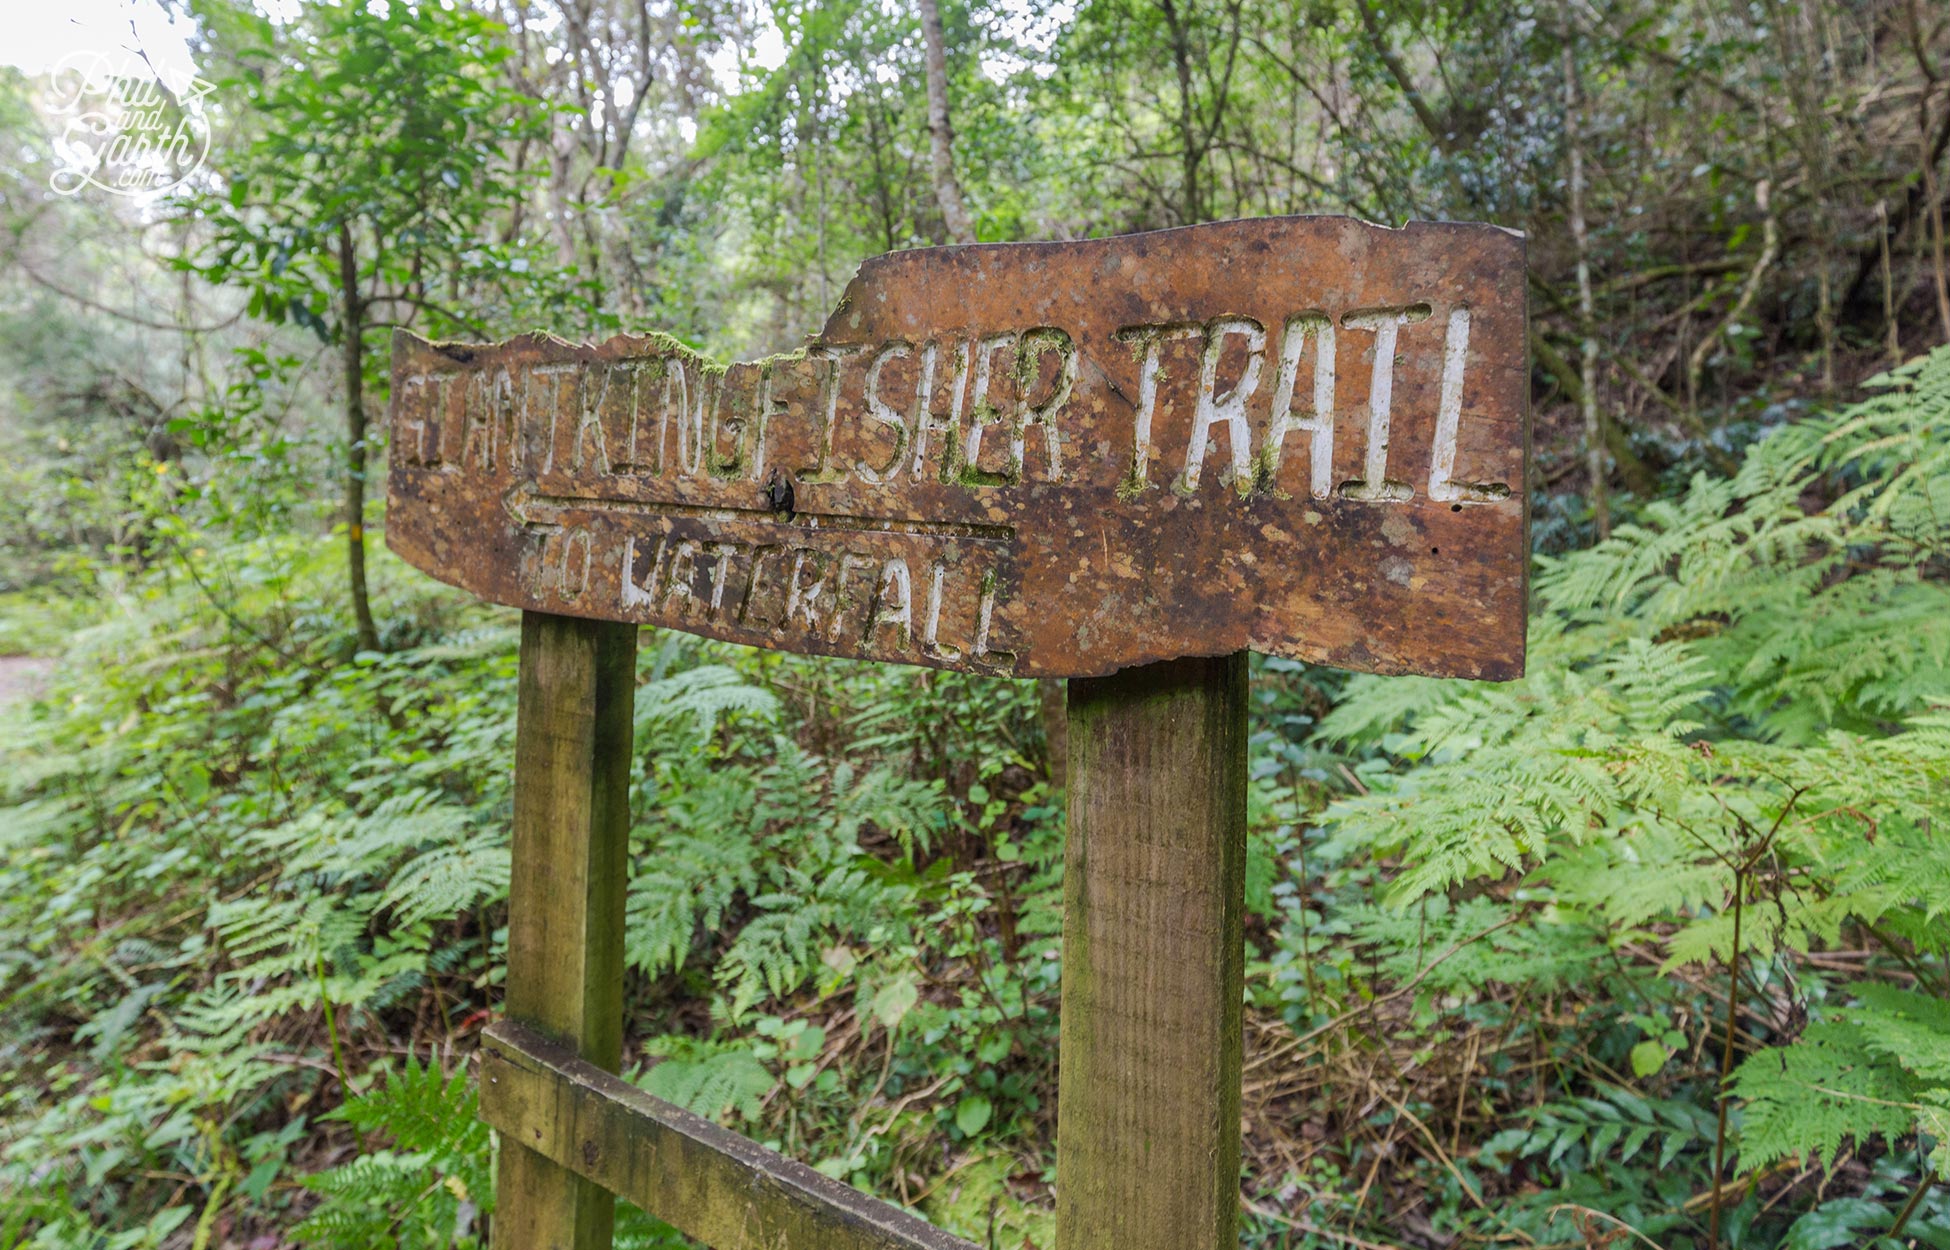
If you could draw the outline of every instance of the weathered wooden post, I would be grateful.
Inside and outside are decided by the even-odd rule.
[[[495,1245],[590,1250],[609,1244],[610,1193],[626,1197],[718,1250],[974,1250],[967,1244],[620,1082],[620,961],[635,624],[656,624],[757,646],[1025,677],[1068,677],[1070,802],[1058,1135],[1058,1241],[1063,1250],[1217,1250],[1237,1242],[1247,650],[1356,669],[1498,679],[1521,672],[1527,567],[1525,314],[1521,238],[1487,226],[1415,225],[1399,232],[1334,218],[1280,218],[1075,243],[945,247],[867,261],[824,330],[801,353],[723,369],[661,338],[624,336],[590,346],[534,334],[493,347],[394,339],[389,544],[420,569],[524,613],[507,1013],[482,1046],[482,1114],[503,1135]]]
[[[1246,655],[1165,661],[1069,683],[1071,760],[1061,1016],[1058,1142],[1058,1250],[1234,1247],[1238,1239],[1246,794]]]
[[[634,680],[638,626],[529,612],[523,614],[520,658],[506,1015],[559,1042],[596,1067],[613,1071],[620,1062],[622,1035],[622,966]],[[600,1247],[609,1245],[614,1196],[530,1148],[516,1136],[504,1136],[497,1182],[494,1250]]]

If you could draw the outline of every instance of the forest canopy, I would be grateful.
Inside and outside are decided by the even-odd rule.
[[[127,195],[75,183],[66,80],[51,66],[0,68],[0,534],[0,1246],[102,1248],[485,1246],[492,1219],[491,1134],[476,1119],[470,1055],[503,1001],[518,621],[410,570],[384,548],[389,336],[487,341],[541,328],[571,340],[656,331],[721,360],[792,350],[820,327],[863,258],[938,244],[1083,238],[1288,213],[1493,222],[1527,236],[1534,568],[1528,676],[1503,685],[1357,676],[1259,657],[1252,671],[1242,1237],[1251,1246],[1950,1246],[1950,850],[1950,565],[1950,11],[1922,0],[1505,0],[996,0],[161,1],[187,40],[165,111],[208,145],[169,185]],[[1029,682],[774,654],[653,630],[641,636],[631,777],[625,1076],[646,1088],[985,1245],[1051,1247],[1065,781],[1061,691]],[[656,1220],[625,1210],[619,1245],[684,1245]]]

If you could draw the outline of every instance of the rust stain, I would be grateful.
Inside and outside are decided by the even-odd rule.
[[[1093,241],[938,248],[880,256],[863,264],[822,333],[794,354],[722,367],[661,336],[621,336],[590,346],[534,334],[491,346],[431,343],[401,331],[393,342],[388,543],[417,568],[496,603],[569,615],[643,622],[765,647],[1023,676],[1088,676],[1166,658],[1254,650],[1352,669],[1506,680],[1522,673],[1528,559],[1525,475],[1528,435],[1523,238],[1492,226],[1420,223],[1395,231],[1344,218],[1302,217],[1229,222]]]

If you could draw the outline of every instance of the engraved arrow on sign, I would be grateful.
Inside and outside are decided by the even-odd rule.
[[[524,480],[509,489],[503,497],[504,508],[518,526],[560,525],[560,514],[573,511],[616,514],[637,518],[676,516],[700,518],[723,522],[798,526],[808,530],[830,530],[908,534],[930,534],[1002,540],[1012,537],[1011,526],[862,517],[850,515],[783,511],[770,506],[757,508],[720,505],[682,504],[598,496],[542,494],[533,481]],[[554,520],[538,519],[537,511],[555,513]]]

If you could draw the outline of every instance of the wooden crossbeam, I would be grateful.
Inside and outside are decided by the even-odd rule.
[[[485,1030],[481,1052],[481,1116],[510,1143],[516,1143],[643,1209],[716,1250],[978,1250],[975,1244],[953,1236],[900,1209],[872,1198],[687,1111],[652,1096],[526,1027],[503,1020]]]

